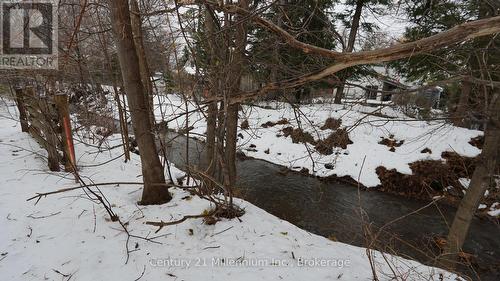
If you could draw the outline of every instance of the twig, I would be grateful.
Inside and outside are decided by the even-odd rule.
[[[57,215],[61,213],[61,211],[47,215],[43,216],[34,216],[31,214],[27,216],[27,217],[35,219],[39,219],[46,218]]]
[[[147,221],[146,224],[149,225],[160,227],[154,232],[157,233],[165,226],[180,224],[188,219],[194,219],[207,217],[211,216],[216,213],[215,208],[214,210],[206,214],[192,215],[187,215],[182,218],[178,220],[167,222],[159,221],[161,222]]]
[[[146,268],[146,267],[144,264],[143,270],[140,276],[133,281],[138,281],[139,280],[144,276]]]
[[[74,190],[86,188],[94,186],[119,185],[142,185],[145,183],[139,182],[108,182],[106,183],[96,183],[86,184],[74,187],[66,188],[44,193],[38,193],[34,196],[27,199],[26,201],[30,201],[34,199],[38,199],[37,200],[35,204],[37,204],[42,197],[45,197],[49,195],[61,193]],[[167,184],[165,185],[172,186],[171,184]]]
[[[210,249],[217,249],[221,247],[219,246],[209,246],[204,248],[203,249],[203,250]]]
[[[64,277],[69,277],[73,274],[64,274],[59,271],[60,270],[52,269],[54,272],[59,274],[63,276]]]
[[[230,226],[232,227],[229,227],[226,229],[216,233],[213,234],[209,237],[213,237],[224,232],[233,228],[235,226]]]

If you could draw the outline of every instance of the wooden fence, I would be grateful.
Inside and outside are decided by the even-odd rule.
[[[69,112],[68,96],[66,94],[48,95],[43,96],[36,93],[33,87],[15,88],[16,98],[19,113],[22,132],[28,132],[48,154],[48,166],[51,171],[60,171],[60,164],[64,165],[66,171],[76,173],[76,165],[74,147]]]

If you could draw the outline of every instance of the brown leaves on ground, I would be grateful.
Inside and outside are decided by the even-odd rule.
[[[412,175],[403,174],[398,172],[394,169],[389,170],[382,166],[376,168],[376,172],[381,182],[381,190],[402,195],[418,198],[423,198],[427,199],[430,197],[441,194],[447,186],[460,187],[460,183],[458,181],[459,176],[453,173],[452,170],[448,164],[442,161],[436,160],[425,160],[411,163],[410,167],[412,171]]]
[[[346,149],[348,145],[353,143],[349,138],[348,132],[345,128],[339,129],[332,133],[325,139],[315,140],[313,136],[309,133],[297,128],[287,127],[282,130],[285,137],[291,136],[293,143],[308,143],[314,145],[316,150],[320,153],[324,155],[332,155],[334,147],[340,147]]]
[[[445,159],[447,165],[452,173],[459,177],[466,178],[471,178],[475,168],[476,164],[476,158],[462,156],[454,152],[445,151],[440,156]]]
[[[421,150],[421,153],[427,153],[432,154],[432,150],[428,148],[424,148],[425,149]]]
[[[337,119],[333,118],[329,117],[331,118],[326,119],[325,124],[319,129],[324,130],[328,129],[335,130],[336,130],[341,127],[342,121],[341,119]]]
[[[314,145],[316,143],[313,137],[310,133],[306,132],[299,128],[287,127],[283,129],[282,130],[285,137],[291,136],[290,137],[292,138],[292,142],[295,143],[309,143]]]
[[[246,118],[240,125],[240,127],[242,130],[246,130],[250,128],[249,126],[249,122]]]
[[[395,147],[399,147],[404,144],[404,140],[399,140],[394,139],[394,135],[390,135],[389,138],[380,137],[383,139],[378,143],[380,144],[388,146],[390,148],[389,151],[393,152],[395,151]]]
[[[458,180],[460,178],[471,178],[476,165],[477,158],[464,157],[454,152],[443,152],[440,156],[446,160],[427,160],[417,161],[409,164],[412,171],[412,175],[403,174],[398,172],[394,169],[389,170],[381,166],[375,170],[381,182],[380,189],[384,191],[415,198],[426,199],[445,194],[452,197],[450,203],[458,203],[463,195],[463,187]],[[494,201],[499,201],[499,194],[490,191],[490,196],[483,198],[483,203],[489,205]],[[497,166],[496,174],[500,173],[500,168]]]
[[[282,119],[276,122],[269,121],[261,125],[261,127],[266,128],[272,127],[276,125],[285,125],[289,124],[289,121],[285,118]]]
[[[480,136],[479,136],[472,138],[471,139],[468,143],[473,146],[478,147],[476,148],[482,149],[484,144],[484,136],[482,135]]]
[[[333,148],[336,147],[341,147],[342,149],[346,149],[348,145],[353,143],[349,138],[348,131],[344,128],[342,129],[338,129],[334,132],[329,135],[326,139],[319,140],[315,146],[315,149],[320,153],[324,155],[331,155],[333,152]]]
[[[213,225],[217,223],[218,219],[213,216],[208,216],[203,218],[203,222],[207,225]]]

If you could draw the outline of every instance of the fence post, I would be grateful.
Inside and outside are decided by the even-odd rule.
[[[76,174],[76,163],[74,147],[69,111],[69,107],[68,98],[67,94],[55,94],[54,97],[55,103],[58,110],[60,122],[62,129],[62,139],[65,155],[66,156],[65,167],[66,171],[70,171]]]
[[[35,92],[33,87],[26,87],[26,96],[32,99],[31,101],[31,105],[38,108],[40,115],[37,120],[40,126],[39,130],[35,130],[37,134],[41,135],[41,138],[45,137],[46,145],[45,149],[47,150],[48,156],[48,166],[51,171],[60,171],[59,160],[60,156],[57,150],[57,137],[55,133],[55,129],[52,125],[52,120],[48,103],[46,99],[43,100],[35,96]],[[36,122],[33,118],[31,122]]]
[[[52,111],[47,96],[39,101],[40,109],[44,117],[42,130],[47,142],[48,161],[49,167],[51,171],[60,171],[60,165],[59,167],[60,159],[60,155],[57,149],[58,145],[58,138],[56,132],[56,124],[53,120],[53,109]]]
[[[28,131],[39,143],[45,150],[47,145],[39,126],[34,125],[40,123],[37,118],[38,116],[33,116],[33,114],[36,110],[38,108],[33,89],[28,87],[23,89],[23,101],[26,112],[28,122]]]
[[[15,87],[16,98],[17,108],[18,108],[20,121],[22,132],[28,132],[28,128],[29,129],[27,116],[24,101],[25,103],[23,96],[24,92],[22,88],[20,87]]]

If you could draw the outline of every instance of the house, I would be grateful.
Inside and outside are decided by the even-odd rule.
[[[359,78],[347,81],[344,90],[344,98],[348,100],[350,99],[355,100],[364,99],[367,103],[380,102],[385,102],[383,103],[391,102],[394,94],[405,92],[412,87],[403,81],[405,81],[393,70],[387,67],[380,66],[376,66],[371,69],[370,74]]]

